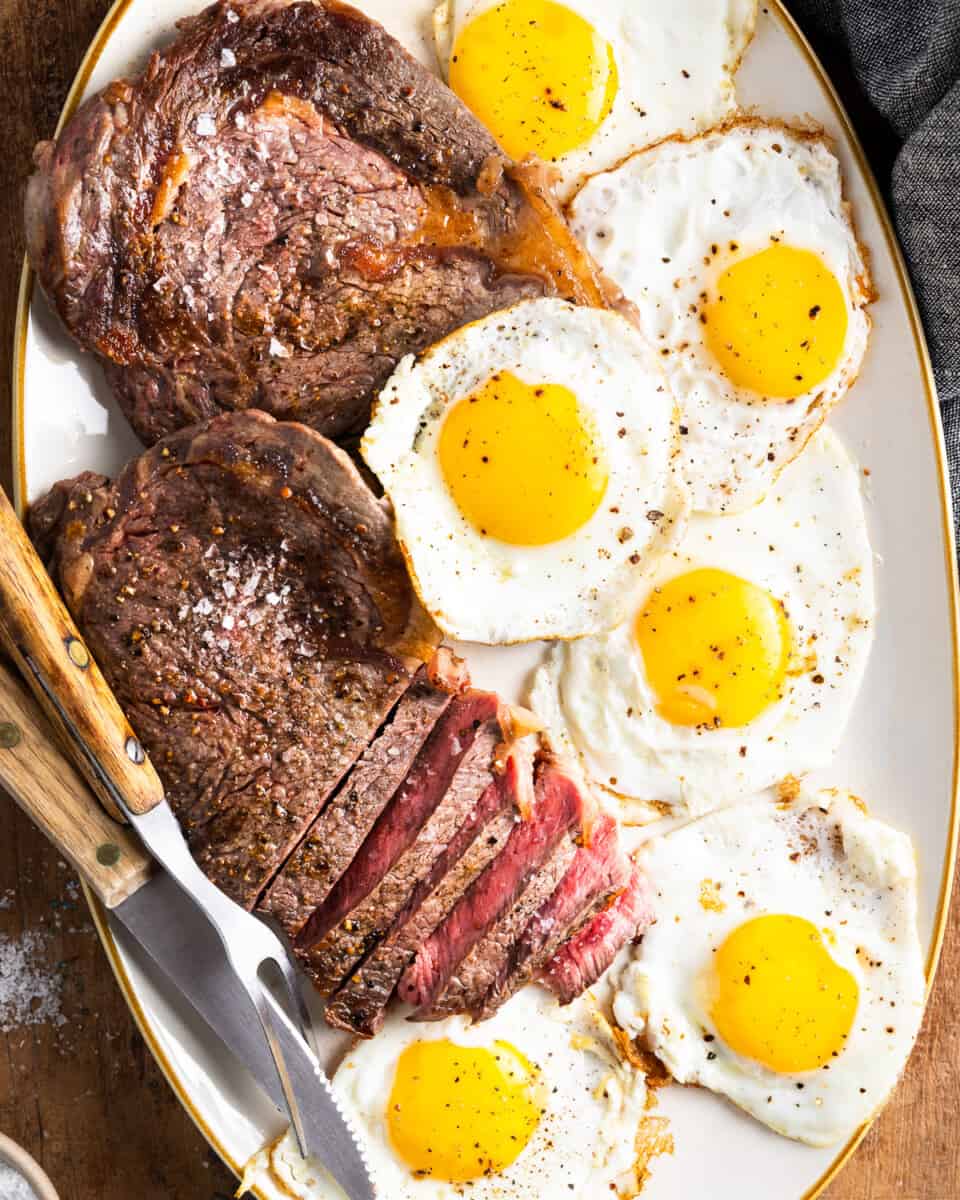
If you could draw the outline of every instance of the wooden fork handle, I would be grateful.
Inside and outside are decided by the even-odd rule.
[[[121,819],[103,775],[116,786],[131,812],[145,814],[164,798],[161,782],[81,637],[5,494],[0,488],[0,637],[40,704],[62,738],[65,747],[98,798],[114,818]],[[83,756],[71,725],[104,773]],[[38,669],[48,688],[43,687],[31,663]]]
[[[41,709],[10,665],[0,658],[0,788],[8,792],[30,818],[87,881],[107,908],[112,908],[131,895],[149,878],[151,862],[132,831],[109,818],[81,775],[59,749],[54,734]]]

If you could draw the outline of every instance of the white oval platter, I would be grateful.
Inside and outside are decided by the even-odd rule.
[[[943,933],[956,849],[957,693],[957,607],[955,565],[944,454],[931,372],[907,277],[874,184],[839,103],[816,59],[781,6],[761,6],[757,31],[737,79],[742,105],[768,117],[811,116],[835,138],[860,236],[870,250],[879,299],[872,309],[875,327],[865,367],[852,393],[830,421],[869,474],[864,486],[878,566],[880,612],[872,660],[843,748],[822,782],[851,788],[865,798],[873,811],[913,835],[921,867],[920,931],[931,979]],[[57,480],[87,468],[113,474],[139,447],[108,393],[95,363],[77,353],[25,271],[14,378],[15,480],[21,508]],[[712,1094],[673,1086],[662,1092],[659,1111],[670,1117],[676,1152],[655,1162],[644,1200],[671,1200],[702,1193],[716,1200],[773,1195],[789,1200],[816,1196],[848,1158],[864,1130],[851,1129],[845,1146],[816,1150],[779,1138]],[[98,928],[124,994],[151,1048],[185,1107],[226,1162],[236,1170],[280,1129],[276,1113],[216,1041],[94,907]],[[175,19],[199,8],[202,0],[118,0],[93,43],[64,110],[69,114],[83,96],[143,63],[149,50],[169,38]],[[467,648],[475,681],[516,695],[540,650]],[[414,14],[420,34],[408,48],[433,68],[429,34],[430,0],[360,0],[359,5],[390,28],[398,13]]]

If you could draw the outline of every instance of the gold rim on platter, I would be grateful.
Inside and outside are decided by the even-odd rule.
[[[936,454],[946,572],[950,588],[950,619],[952,639],[954,712],[960,719],[960,603],[948,471],[934,377],[922,324],[906,265],[887,209],[857,134],[839,96],[813,48],[781,0],[769,4],[808,63],[849,142],[860,173],[865,182],[894,267],[922,372],[931,434]],[[235,1162],[194,1103],[187,1086],[164,1051],[125,966],[103,909],[86,885],[83,890],[99,936],[123,996],[146,1043],[180,1103],[214,1151],[239,1178],[243,1173],[243,1164]],[[34,281],[28,262],[23,264],[16,316],[12,389],[13,479],[15,507],[23,514],[27,494],[23,428],[27,328]],[[953,745],[951,813],[934,929],[925,969],[928,997],[934,980],[946,930],[958,848],[960,764],[960,720]],[[57,125],[57,134],[76,110],[91,75],[115,29],[135,0],[115,0],[93,39],[73,81]],[[799,1200],[816,1200],[849,1161],[875,1120],[879,1112],[854,1133],[820,1178]],[[264,1200],[262,1193],[255,1189],[250,1193]]]

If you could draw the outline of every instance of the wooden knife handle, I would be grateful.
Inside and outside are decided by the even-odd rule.
[[[42,711],[13,670],[0,660],[0,786],[11,795],[30,818],[87,880],[107,908],[112,908],[135,892],[149,877],[151,862],[137,839],[127,828],[118,824],[106,814],[80,774],[58,748],[53,733]]]
[[[43,690],[25,657],[29,656],[38,666],[62,710],[133,813],[146,813],[164,798],[159,779],[74,624],[9,501],[0,488],[0,637],[41,705],[63,739],[65,747],[111,815],[121,818],[101,777],[81,753],[51,698]]]

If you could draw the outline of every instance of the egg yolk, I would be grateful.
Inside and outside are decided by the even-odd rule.
[[[790,633],[782,603],[751,582],[719,569],[703,568],[675,577],[653,591],[636,617],[634,632],[643,660],[646,676],[655,696],[658,715],[675,725],[744,726],[781,697],[790,655]]]
[[[717,950],[712,966],[713,997],[711,1015],[718,1034],[729,1048],[782,1074],[820,1069],[842,1050],[856,1015],[859,988],[855,977],[830,956],[820,930],[809,921],[792,915],[774,914],[754,918],[734,930]]]
[[[815,389],[835,370],[843,348],[847,327],[847,309],[841,285],[817,254],[778,243],[730,265],[720,277],[714,294],[709,294],[702,311],[707,345],[733,384],[771,398],[791,399]]]
[[[482,534],[515,545],[542,545],[565,538],[586,523],[598,508],[607,486],[607,470],[599,440],[572,390],[557,384],[528,385],[508,372],[499,372],[453,406],[441,427],[438,450],[441,469],[451,496],[466,519]]]
[[[393,1148],[414,1174],[454,1182],[465,1182],[504,1171],[519,1157],[539,1124],[543,1111],[538,1099],[541,1084],[536,1068],[508,1042],[495,1042],[492,1048],[460,1046],[448,1040],[418,1041],[405,1048],[399,1059],[387,1108],[387,1123]]]
[[[554,0],[505,0],[479,14],[464,27],[454,45],[450,66],[450,86],[489,129],[509,156],[520,159],[531,153],[551,161],[588,142],[610,112],[617,92],[617,70],[611,45],[599,36],[586,19]]]

